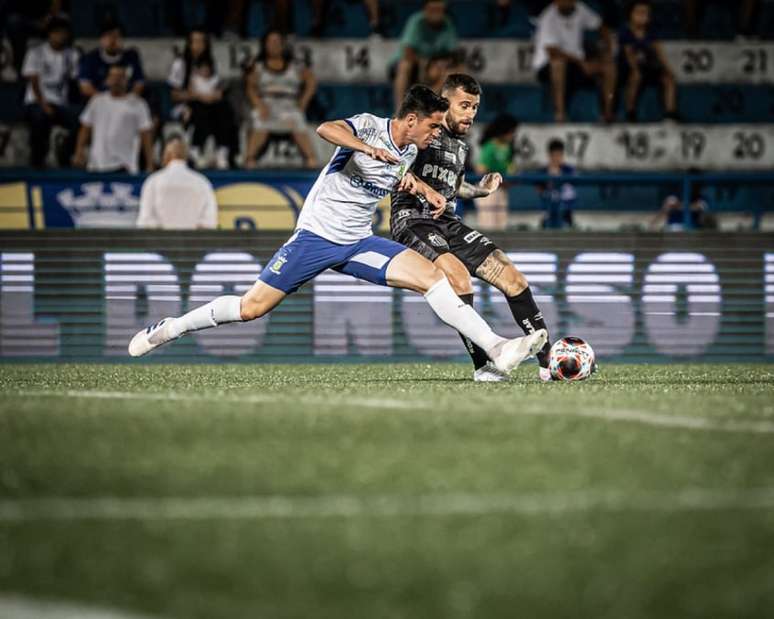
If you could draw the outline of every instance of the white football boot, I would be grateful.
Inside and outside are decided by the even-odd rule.
[[[540,329],[532,333],[525,336],[506,341],[502,346],[497,356],[493,361],[494,366],[501,372],[508,374],[514,370],[525,360],[535,355],[544,345],[549,335],[545,329]]]
[[[510,377],[496,368],[492,362],[488,362],[486,365],[475,370],[473,377],[475,382],[500,382],[509,381]]]
[[[156,323],[147,327],[136,334],[129,343],[128,350],[129,354],[134,357],[142,356],[163,345],[178,338],[170,336],[169,331],[173,318],[167,317]]]
[[[547,368],[539,367],[539,377],[542,382],[550,382],[554,380],[548,367]]]

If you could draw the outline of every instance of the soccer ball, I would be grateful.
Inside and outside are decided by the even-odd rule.
[[[570,336],[557,340],[550,349],[549,368],[553,380],[570,381],[586,380],[593,373],[595,364],[595,353],[589,344],[581,338]]]

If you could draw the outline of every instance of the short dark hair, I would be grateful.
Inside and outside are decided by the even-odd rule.
[[[426,86],[417,84],[411,87],[407,92],[401,104],[397,113],[397,118],[403,118],[411,113],[415,113],[420,116],[429,116],[437,112],[445,112],[449,109],[449,104],[448,100],[438,95]]]
[[[564,152],[565,148],[565,144],[562,140],[557,138],[554,138],[549,141],[547,149],[548,153],[557,152],[555,151],[560,151]]]
[[[630,20],[632,13],[637,6],[641,5],[645,5],[652,9],[652,5],[651,0],[632,0],[627,4],[625,10],[626,18]]]
[[[472,95],[482,95],[482,88],[475,78],[469,75],[461,73],[453,73],[448,75],[442,86],[441,91],[442,93],[460,88],[466,93]]]
[[[118,21],[111,17],[107,17],[100,25],[99,32],[99,36],[101,37],[107,33],[117,30],[123,36],[125,32],[123,25]]]
[[[63,17],[58,16],[54,16],[47,21],[46,25],[45,30],[47,34],[57,31],[65,31],[69,33],[72,31],[71,24],[69,20]]]

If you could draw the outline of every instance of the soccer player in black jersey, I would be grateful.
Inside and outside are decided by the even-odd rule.
[[[439,137],[433,140],[426,150],[420,151],[412,167],[413,174],[447,198],[445,207],[435,208],[421,196],[405,192],[394,192],[391,197],[391,232],[393,239],[425,256],[446,274],[458,296],[467,304],[473,305],[472,275],[495,286],[504,294],[516,322],[526,334],[547,328],[525,277],[501,249],[483,234],[466,226],[454,213],[457,197],[465,199],[486,196],[498,189],[502,181],[501,174],[486,174],[476,186],[464,181],[464,170],[468,147],[464,139],[471,126],[480,105],[481,87],[472,76],[457,73],[449,75],[442,87],[441,93],[450,103]],[[474,380],[492,382],[509,379],[494,368],[484,351],[464,337],[463,341],[474,363]],[[551,380],[548,364],[549,341],[538,354],[540,379]]]

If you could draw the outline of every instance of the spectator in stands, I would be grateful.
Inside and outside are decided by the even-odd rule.
[[[726,8],[733,10],[738,8],[737,25],[737,37],[752,37],[756,31],[755,22],[761,6],[760,0],[738,0],[734,2],[723,1],[715,3]],[[685,29],[689,37],[696,38],[700,37],[699,27],[702,22],[707,5],[714,0],[683,0]]]
[[[123,30],[121,25],[114,21],[106,20],[100,29],[99,46],[82,57],[79,72],[79,84],[81,93],[84,98],[88,99],[98,93],[108,89],[107,78],[110,68],[116,64],[126,67],[128,82],[128,89],[135,94],[142,95],[144,88],[144,73],[140,57],[136,49],[127,49],[123,47]]]
[[[28,40],[35,38],[44,38],[46,34],[48,21],[52,18],[66,18],[62,5],[62,0],[2,0],[0,4],[0,40],[5,33],[10,44],[13,58],[13,65],[17,75],[21,75],[23,61],[26,55]]]
[[[115,63],[109,68],[106,80],[107,92],[95,94],[89,101],[80,118],[81,124],[73,163],[80,168],[87,164],[89,170],[104,172],[127,172],[133,174],[138,172],[139,145],[142,144],[146,170],[150,172],[153,168],[152,123],[148,105],[142,98],[133,93],[127,93],[127,68],[120,64]],[[86,150],[89,143],[88,155]]]
[[[533,66],[541,83],[550,86],[554,107],[554,115],[557,122],[567,121],[566,106],[567,100],[576,90],[597,85],[600,91],[603,121],[611,123],[614,118],[614,102],[616,69],[612,56],[612,39],[609,31],[599,16],[584,3],[573,0],[555,0],[539,15],[535,37],[535,48]],[[602,44],[595,58],[587,58],[584,48],[584,34],[585,30],[599,30]]]
[[[44,167],[49,147],[49,142],[52,126],[63,126],[69,132],[62,147],[57,153],[60,167],[68,164],[72,155],[77,127],[77,114],[69,104],[69,83],[77,77],[78,53],[70,44],[70,23],[62,18],[51,18],[47,25],[47,41],[27,51],[22,69],[22,75],[28,82],[25,95],[25,115],[29,123],[31,159],[31,166],[38,168]]]
[[[538,186],[538,192],[543,202],[546,212],[541,226],[546,229],[572,228],[573,224],[573,211],[577,202],[577,194],[574,186],[566,181],[550,181]],[[564,177],[577,175],[575,169],[564,162],[565,149],[564,144],[560,139],[551,139],[548,145],[548,167],[539,171],[549,176]]]
[[[293,61],[292,53],[281,34],[276,31],[268,31],[262,40],[259,55],[247,69],[246,83],[247,95],[252,107],[253,130],[249,138],[245,159],[245,167],[254,168],[268,141],[270,134],[290,133],[301,152],[306,167],[317,168],[317,160],[306,125],[305,112],[317,89],[317,82],[312,70]]]
[[[495,118],[486,128],[483,133],[480,141],[481,145],[477,160],[474,166],[476,173],[482,176],[489,173],[498,173],[505,177],[515,172],[514,157],[514,141],[518,125],[517,120],[509,114],[502,114]],[[507,227],[508,209],[508,195],[507,188],[504,184],[500,189],[482,198],[476,198],[475,203],[479,228],[489,230],[502,230]]]
[[[236,146],[236,131],[233,110],[224,96],[224,88],[216,68],[209,37],[203,28],[193,28],[189,34],[182,57],[176,58],[171,67],[167,82],[171,89],[172,100],[180,105],[174,109],[173,115],[178,116],[186,126],[191,125],[193,129],[191,154],[198,167],[206,167],[207,163],[203,158],[203,151],[207,138],[212,134],[216,144],[216,168],[226,170],[229,166],[229,151]]]
[[[417,12],[408,19],[402,33],[398,52],[391,62],[391,73],[394,72],[394,99],[396,110],[400,104],[406,91],[413,83],[426,81],[425,75],[427,62],[432,58],[447,55],[452,65],[460,65],[456,56],[458,45],[456,30],[450,18],[446,13],[446,2],[442,0],[425,0],[422,11]],[[450,70],[457,70],[458,66],[452,66]]]
[[[141,189],[139,213],[136,227],[145,228],[176,229],[216,229],[218,224],[218,212],[216,198],[210,181],[203,175],[190,169],[186,164],[187,151],[184,139],[178,135],[168,141],[163,151],[162,169],[148,176]]]
[[[676,104],[676,82],[661,44],[650,32],[651,6],[650,0],[635,0],[629,5],[627,24],[619,34],[619,73],[621,81],[625,86],[625,101],[626,117],[628,121],[635,122],[637,103],[640,93],[645,86],[652,85],[660,86],[662,90],[665,114],[666,118],[677,119]]]
[[[315,37],[320,37],[324,34],[327,24],[328,11],[331,4],[331,0],[311,0],[313,14],[312,25],[310,32],[310,36]],[[379,0],[363,0],[362,4],[364,5],[366,11],[370,29],[372,34],[383,36],[380,14]]]
[[[660,211],[653,219],[649,225],[653,229],[668,231],[682,231],[694,229],[701,229],[710,230],[717,229],[717,220],[708,210],[708,201],[702,196],[701,187],[694,185],[691,194],[691,201],[689,207],[689,219],[687,223],[682,200],[673,194],[665,198]]]

